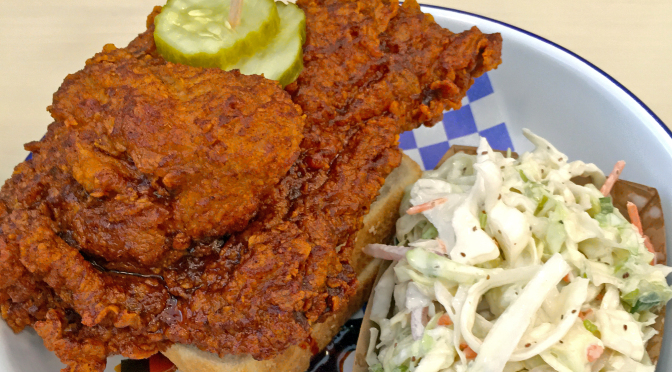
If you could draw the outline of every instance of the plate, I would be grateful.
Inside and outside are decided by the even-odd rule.
[[[505,23],[461,11],[423,5],[423,11],[431,13],[440,25],[458,33],[476,25],[485,33],[500,32],[503,37],[503,65],[478,80],[463,102],[463,109],[445,114],[442,122],[431,128],[420,128],[401,136],[400,145],[405,152],[425,168],[432,168],[451,144],[475,145],[479,134],[487,137],[495,148],[505,149],[509,147],[520,152],[532,149],[521,133],[521,128],[527,128],[548,139],[569,157],[595,163],[602,169],[608,172],[616,161],[623,159],[627,164],[622,178],[658,188],[667,217],[672,214],[672,194],[672,175],[660,169],[672,169],[672,133],[650,109],[619,83],[595,66],[571,52],[545,39]],[[0,322],[0,365],[5,372],[33,372],[56,371],[63,367],[56,357],[45,349],[40,338],[30,329],[15,336],[4,322]],[[672,327],[667,327],[657,371],[672,371]],[[319,365],[318,370],[339,370],[337,357]],[[113,372],[121,357],[110,359],[106,372]],[[672,231],[667,226],[667,245],[672,247]],[[343,369],[348,372],[352,358],[346,358]],[[672,325],[672,312],[668,312],[667,322]]]

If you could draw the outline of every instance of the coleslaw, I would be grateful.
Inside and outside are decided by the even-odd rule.
[[[524,134],[537,148],[516,159],[492,150],[483,137],[476,155],[457,153],[435,170],[428,171],[407,191],[400,208],[401,216],[397,222],[396,245],[368,245],[367,254],[394,261],[382,275],[374,291],[370,319],[375,323],[366,357],[370,372],[490,372],[545,371],[580,372],[654,371],[655,367],[646,352],[646,343],[656,332],[653,328],[657,311],[672,298],[672,290],[665,281],[672,268],[654,263],[656,258],[640,226],[631,224],[613,205],[607,194],[625,163],[619,163],[608,179],[595,165],[569,159],[544,139],[525,129]],[[577,176],[591,177],[592,182],[582,186],[572,181]],[[630,219],[640,220],[636,212]],[[594,185],[604,185],[602,191]]]

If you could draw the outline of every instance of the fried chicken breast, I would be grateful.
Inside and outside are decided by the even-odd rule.
[[[154,12],[148,19],[148,30],[122,50],[108,45],[79,72],[68,77],[55,96],[50,110],[55,121],[43,140],[26,145],[35,158],[20,164],[0,192],[0,310],[15,332],[32,325],[67,366],[66,371],[103,371],[106,356],[119,353],[132,358],[146,357],[177,341],[220,354],[249,354],[259,359],[271,358],[293,344],[308,345],[310,325],[343,307],[358,286],[349,259],[355,235],[386,177],[399,163],[398,136],[402,131],[438,121],[444,109],[457,108],[474,78],[500,64],[501,38],[497,35],[485,35],[475,28],[457,35],[440,27],[411,0],[400,7],[395,1],[299,0],[307,18],[307,40],[304,49],[304,72],[284,92],[276,84],[260,77],[166,63],[156,52],[152,37]]]

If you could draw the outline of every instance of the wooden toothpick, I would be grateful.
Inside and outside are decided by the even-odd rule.
[[[234,29],[240,24],[242,13],[243,4],[244,0],[232,0],[229,14],[228,21],[232,28]]]

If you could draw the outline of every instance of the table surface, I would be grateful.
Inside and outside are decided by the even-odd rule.
[[[123,46],[144,29],[146,15],[163,0],[66,0],[47,2],[40,0],[3,0],[3,10],[0,14],[0,131],[0,180],[10,177],[14,165],[27,156],[22,144],[42,137],[51,119],[45,108],[51,103],[52,96],[68,73],[76,72],[83,67],[85,60],[101,50],[103,45],[107,43]],[[459,9],[499,20],[540,35],[580,55],[606,72],[634,93],[666,123],[672,126],[672,74],[665,71],[667,64],[672,58],[672,22],[669,17],[672,12],[672,1],[666,0],[637,1],[633,0],[566,0],[562,1],[540,0],[483,0],[477,1],[455,0],[424,0],[423,3]]]

